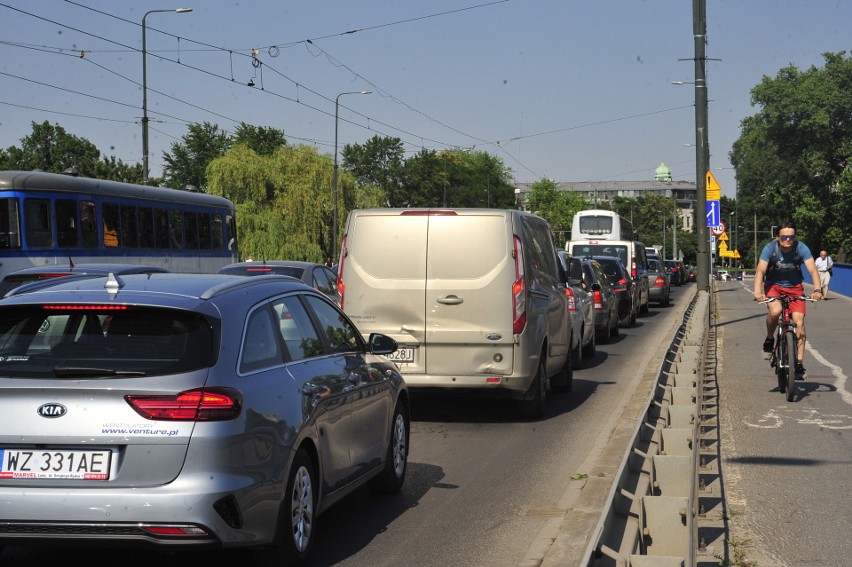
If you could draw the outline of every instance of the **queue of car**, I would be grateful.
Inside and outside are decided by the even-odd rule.
[[[538,216],[521,211],[480,209],[378,209],[351,211],[345,226],[338,270],[304,262],[258,261],[228,265],[217,274],[178,274],[136,266],[35,270],[12,277],[0,305],[0,408],[6,424],[0,434],[0,499],[15,516],[1,515],[0,545],[35,546],[72,540],[89,546],[112,545],[166,549],[249,548],[262,563],[291,565],[306,562],[316,539],[316,519],[324,510],[363,485],[387,494],[401,490],[408,467],[411,391],[437,388],[513,399],[522,417],[535,420],[545,416],[548,395],[571,390],[575,371],[648,309],[649,300],[666,307],[670,299],[670,272],[652,255],[634,275],[619,256],[573,256],[555,246],[550,226]]]

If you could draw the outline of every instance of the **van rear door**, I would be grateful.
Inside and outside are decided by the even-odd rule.
[[[452,215],[429,215],[426,273],[426,344],[425,369],[428,374],[447,375],[511,375],[513,366],[512,289],[515,278],[514,260],[512,256],[513,238],[512,216],[510,212],[489,210],[458,210]]]
[[[340,267],[343,286],[343,306],[346,313],[366,338],[371,332],[383,333],[395,339],[401,347],[393,358],[404,372],[425,372],[425,365],[420,348],[424,342],[426,325],[425,304],[427,236],[429,215],[404,215],[401,210],[381,209],[353,211],[350,215],[345,238],[343,261]]]

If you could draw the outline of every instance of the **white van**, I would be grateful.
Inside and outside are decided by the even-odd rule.
[[[400,349],[392,356],[410,388],[463,388],[507,394],[518,400],[522,414],[530,418],[544,415],[548,385],[555,390],[569,390],[572,378],[571,339],[579,344],[580,337],[571,337],[565,283],[560,275],[551,229],[544,219],[523,211],[487,209],[372,209],[351,211],[346,222],[338,273],[338,285],[343,309],[365,336],[373,332],[383,332],[397,341]]]

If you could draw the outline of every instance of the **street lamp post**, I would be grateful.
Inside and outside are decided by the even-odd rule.
[[[333,209],[332,262],[337,261],[337,243],[338,221],[338,133],[339,111],[339,100],[341,96],[353,94],[371,94],[373,91],[352,91],[338,94],[335,101],[335,131],[334,154],[333,181]]]
[[[153,13],[164,12],[185,13],[192,12],[192,8],[179,8],[175,9],[166,9],[150,10],[143,15],[142,22],[142,45],[143,67],[143,115],[142,119],[143,131],[143,184],[147,184],[149,172],[149,163],[148,124],[149,120],[147,114],[147,76],[146,61],[147,57],[146,38],[146,19],[149,14]]]

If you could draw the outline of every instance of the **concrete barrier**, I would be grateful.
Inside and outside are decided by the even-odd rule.
[[[710,300],[708,292],[696,292],[659,371],[657,383],[647,402],[644,422],[638,425],[631,444],[626,452],[595,533],[585,552],[585,564],[589,567],[683,567],[695,565],[696,552],[704,542],[698,540],[698,518],[704,511],[699,492],[707,487],[700,480],[700,470],[705,464],[700,455],[706,448],[702,410],[706,388],[702,382],[708,343]]]

